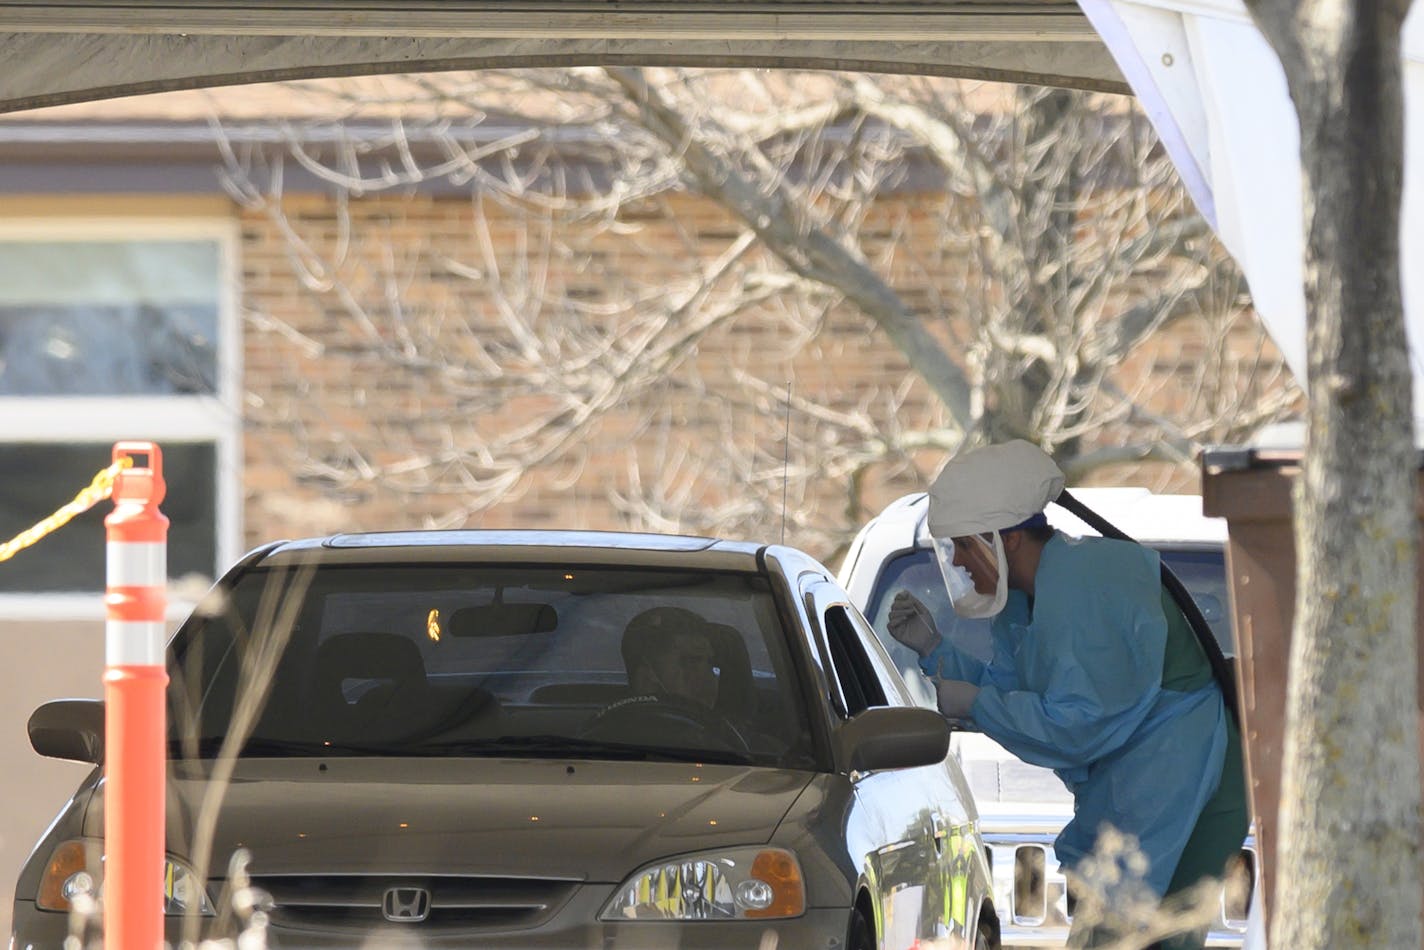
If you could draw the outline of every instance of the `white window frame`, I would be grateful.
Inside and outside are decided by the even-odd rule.
[[[112,442],[129,439],[178,442],[209,441],[215,445],[215,564],[193,568],[206,576],[224,570],[240,556],[242,505],[242,428],[241,403],[242,341],[239,322],[240,228],[236,218],[209,216],[167,216],[99,215],[92,217],[0,217],[0,241],[212,240],[219,248],[217,319],[217,395],[210,396],[0,397],[0,443],[27,442],[39,443]],[[0,620],[96,620],[104,618],[103,589],[95,592],[0,594]],[[169,597],[169,619],[181,619],[192,606],[186,590]],[[59,486],[56,507],[73,497],[85,485]],[[169,496],[182,489],[171,473],[165,473]],[[96,459],[95,472],[107,465],[108,457]],[[37,521],[51,512],[37,512]],[[185,566],[170,564],[170,572]]]

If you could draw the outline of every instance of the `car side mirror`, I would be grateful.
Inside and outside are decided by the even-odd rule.
[[[878,707],[863,710],[837,729],[834,739],[837,763],[849,771],[870,771],[922,767],[936,764],[944,760],[948,752],[951,730],[940,712],[918,707]]]
[[[105,706],[102,700],[88,699],[64,699],[48,702],[37,708],[28,720],[27,729],[31,744],[36,752],[46,757],[98,764],[102,764],[104,755]]]

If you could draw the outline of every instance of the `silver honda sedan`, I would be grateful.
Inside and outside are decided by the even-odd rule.
[[[169,939],[249,934],[272,947],[819,948],[998,947],[998,926],[977,816],[939,714],[916,706],[876,637],[826,568],[795,549],[685,537],[601,533],[453,531],[346,535],[270,545],[248,554],[213,590],[169,643],[170,766],[165,906]],[[41,706],[29,723],[37,752],[97,764],[22,869],[15,902],[14,947],[59,947],[67,935],[94,937],[102,896],[102,705],[70,699]]]

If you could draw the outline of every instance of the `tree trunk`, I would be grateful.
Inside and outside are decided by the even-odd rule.
[[[1410,371],[1400,289],[1399,234],[1403,163],[1401,28],[1410,0],[1247,0],[1252,13],[1281,60],[1300,119],[1306,244],[1309,424],[1303,476],[1296,486],[1297,597],[1287,707],[1287,731],[1271,946],[1291,949],[1420,948],[1419,785],[1416,708],[1414,452]]]

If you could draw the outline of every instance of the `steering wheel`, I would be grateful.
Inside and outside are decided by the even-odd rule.
[[[697,744],[726,749],[741,754],[750,754],[750,748],[745,738],[728,717],[714,709],[671,697],[649,694],[625,699],[606,707],[593,717],[581,733],[583,737],[611,741],[646,742],[650,744],[667,744],[669,736],[682,737]]]

